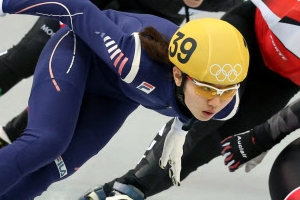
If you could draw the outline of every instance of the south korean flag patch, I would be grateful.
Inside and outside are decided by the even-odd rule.
[[[138,89],[148,94],[152,92],[155,88],[154,86],[144,81],[145,82],[143,82],[138,86],[137,87]]]

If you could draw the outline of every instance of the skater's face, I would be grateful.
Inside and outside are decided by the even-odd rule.
[[[216,85],[205,83],[204,85],[188,76],[187,77],[183,90],[185,97],[185,103],[189,110],[190,110],[194,117],[201,121],[206,121],[210,120],[213,116],[225,107],[232,99],[236,93],[239,86],[237,85]],[[174,67],[173,70],[174,79],[177,86],[180,86],[182,81],[182,72],[176,67]]]
[[[202,4],[203,0],[183,0],[185,4],[189,7],[194,8],[198,7]]]

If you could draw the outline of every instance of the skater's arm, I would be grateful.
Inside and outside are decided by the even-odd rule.
[[[223,150],[222,153],[225,158],[225,163],[229,168],[230,171],[234,171],[239,168],[239,166],[254,158],[264,152],[270,149],[279,142],[290,133],[294,131],[300,127],[300,98],[287,106],[263,124],[257,126],[247,132],[231,136],[222,141],[222,146]]]
[[[22,1],[12,0],[4,0],[2,6],[4,12],[14,14],[43,15],[54,19],[59,20],[68,25],[70,29],[70,34],[74,33],[80,37],[108,66],[126,82],[134,78],[137,72],[136,66],[138,66],[143,56],[144,51],[142,51],[139,36],[137,32],[143,30],[144,28],[154,24],[158,31],[163,31],[170,30],[175,31],[179,27],[166,20],[163,20],[156,18],[149,19],[149,16],[140,16],[138,17],[129,13],[123,13],[110,10],[104,11],[100,10],[88,0],[76,0],[72,1],[64,0],[60,0],[57,2],[50,2],[43,0],[36,0],[32,1],[26,0]],[[122,63],[117,63],[122,57]],[[158,24],[156,20],[161,20]],[[147,18],[147,20],[142,19]],[[76,41],[74,40],[74,45]]]

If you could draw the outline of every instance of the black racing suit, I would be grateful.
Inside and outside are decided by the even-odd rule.
[[[300,181],[299,177],[300,173],[299,171],[300,165],[300,138],[297,138],[284,148],[275,160],[270,172],[269,179],[269,187],[270,195],[272,200],[277,200],[288,199],[286,200],[300,199]],[[292,103],[287,107],[275,116],[271,118],[268,122],[262,125],[265,129],[268,134],[270,140],[274,141],[277,143],[288,134],[295,130],[300,128],[300,98],[298,100]]]
[[[157,16],[167,19],[178,25],[182,24],[186,18],[186,14],[179,14],[180,10],[185,7],[183,0],[138,0],[128,1],[120,0],[125,3],[121,3],[121,10],[123,10],[138,13],[150,13]],[[213,12],[226,11],[236,5],[244,1],[242,0],[204,0],[200,6],[194,9]]]

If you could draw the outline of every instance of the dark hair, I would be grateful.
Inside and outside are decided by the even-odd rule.
[[[172,67],[174,66],[169,59],[168,54],[168,49],[169,43],[161,33],[157,31],[154,27],[150,26],[149,26],[142,30],[139,34],[139,35],[141,42],[142,47],[145,49],[150,58],[158,62],[160,62]]]

